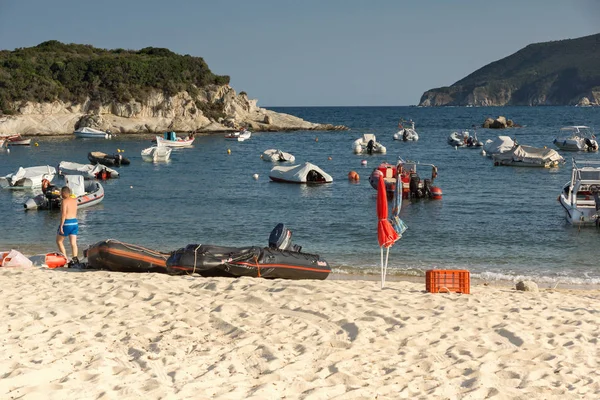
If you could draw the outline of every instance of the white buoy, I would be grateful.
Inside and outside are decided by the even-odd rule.
[[[483,156],[486,156],[486,154],[485,150],[482,150],[481,153]]]
[[[362,160],[361,163],[362,166],[367,165],[367,160]]]
[[[8,147],[6,150],[7,153],[10,153],[10,149]]]
[[[256,174],[252,174],[254,175],[252,176],[254,180],[258,180],[259,178],[259,174],[255,173]]]
[[[459,149],[458,148],[458,146],[455,146],[455,150]]]

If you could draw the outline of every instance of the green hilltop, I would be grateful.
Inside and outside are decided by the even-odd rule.
[[[421,106],[512,105],[567,105],[591,103],[596,105],[600,104],[600,34],[580,38],[532,44],[507,57],[491,63],[474,72],[450,86],[432,89],[424,93],[420,101]]]
[[[198,93],[198,89],[210,85],[223,85],[229,83],[229,76],[214,75],[202,58],[176,54],[167,49],[148,47],[137,51],[120,49],[108,50],[80,44],[65,44],[51,39],[31,48],[19,48],[12,51],[0,51],[0,112],[7,114],[14,114],[13,104],[20,101],[49,102],[57,100],[81,103],[89,99],[100,104],[107,104],[113,101],[126,102],[133,100],[144,101],[152,91],[158,90],[170,96],[182,91],[188,91],[194,98]],[[215,106],[210,104],[198,105],[201,109]]]

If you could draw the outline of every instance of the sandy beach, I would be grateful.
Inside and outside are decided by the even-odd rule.
[[[378,282],[361,280],[289,281],[244,278],[236,279],[88,271],[32,269],[0,269],[1,343],[0,399],[136,399],[297,399],[394,399],[398,398],[481,399],[574,399],[599,397],[598,350],[600,296],[597,291],[541,289],[539,293],[479,285],[471,287],[471,295],[425,293],[423,284],[393,281],[380,291]]]

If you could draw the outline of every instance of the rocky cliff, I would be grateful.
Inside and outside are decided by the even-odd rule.
[[[462,106],[547,105],[600,105],[600,34],[580,38],[533,44],[507,57],[487,65],[450,86],[428,90],[421,97],[419,106]]]
[[[115,101],[103,105],[88,99],[81,103],[57,101],[42,103],[27,101],[12,104],[15,114],[0,116],[0,134],[53,135],[71,133],[79,127],[88,126],[117,133],[157,133],[169,130],[181,132],[223,132],[235,130],[244,125],[256,131],[317,130],[343,130],[347,127],[313,123],[291,115],[276,112],[257,106],[257,100],[249,99],[245,93],[238,94],[228,85],[214,86],[201,89],[195,98],[185,91],[172,96],[166,96],[160,91],[153,91],[144,102],[133,100],[123,103]],[[199,106],[218,103],[223,105],[225,117],[209,118]]]

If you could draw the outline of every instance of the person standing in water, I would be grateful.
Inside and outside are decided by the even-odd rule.
[[[68,235],[70,243],[73,257],[70,264],[71,265],[80,263],[77,257],[78,253],[77,240],[78,229],[77,212],[77,202],[75,198],[71,197],[71,191],[69,187],[65,186],[61,188],[61,221],[57,231],[56,242],[61,253],[66,255],[66,252],[64,244],[64,240]]]

